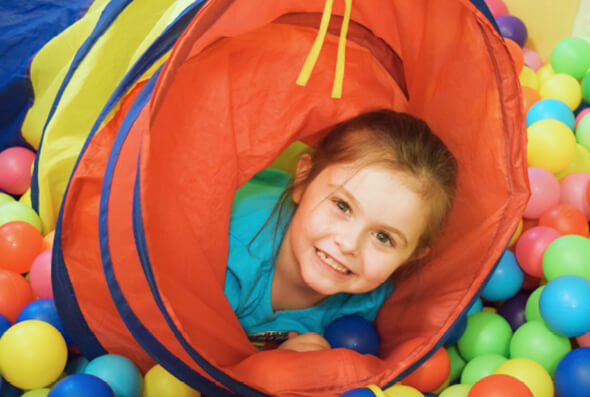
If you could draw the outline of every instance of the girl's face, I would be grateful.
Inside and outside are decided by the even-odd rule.
[[[284,253],[283,264],[300,275],[300,287],[309,288],[312,294],[326,296],[342,292],[353,293],[362,293],[375,289],[389,278],[396,269],[410,258],[427,223],[428,205],[412,188],[412,177],[407,174],[386,169],[379,166],[368,166],[358,170],[349,165],[338,164],[325,168],[302,192],[294,191],[294,201],[299,204],[286,233],[281,248]]]

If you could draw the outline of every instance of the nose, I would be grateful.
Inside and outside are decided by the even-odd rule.
[[[335,240],[336,244],[340,250],[344,254],[351,255],[355,256],[358,255],[360,247],[360,232],[354,228],[350,227],[343,227],[338,233]]]

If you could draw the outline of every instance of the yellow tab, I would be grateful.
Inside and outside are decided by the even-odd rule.
[[[339,38],[337,58],[335,77],[331,97],[334,98],[341,98],[345,65],[345,60],[346,38],[351,14],[352,0],[345,0],[345,11],[342,24]]]

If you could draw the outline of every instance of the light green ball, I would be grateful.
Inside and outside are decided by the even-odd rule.
[[[41,221],[39,216],[32,208],[25,205],[16,201],[0,204],[0,226],[6,223],[14,221],[22,221],[27,222],[31,224],[41,231]]]
[[[583,98],[588,102],[590,102],[590,73],[586,73],[582,81],[581,86]]]
[[[5,203],[12,202],[16,201],[13,197],[5,193],[0,192],[0,205],[4,204]]]
[[[493,374],[497,367],[507,360],[506,357],[496,354],[485,354],[476,357],[466,364],[461,375],[461,384],[474,385],[476,382],[485,377]]]
[[[590,115],[586,115],[579,121],[575,129],[575,133],[576,141],[586,148],[586,149],[590,150]]]
[[[49,394],[50,390],[49,388],[42,388],[38,389],[30,390],[21,395],[21,397],[45,397]]]
[[[566,73],[577,79],[581,79],[584,75],[590,66],[590,44],[585,39],[578,37],[568,37],[558,42],[554,47],[551,54],[551,63],[553,70],[557,73]]]
[[[458,379],[461,375],[462,371],[466,364],[465,360],[461,356],[457,348],[456,344],[446,347],[446,349],[450,359],[450,365],[449,382],[451,383]]]
[[[528,299],[525,308],[525,317],[527,322],[534,321],[544,321],[541,316],[539,303],[540,299],[541,293],[545,286],[541,286],[536,289],[531,294]]]
[[[509,352],[509,345],[512,334],[512,330],[508,322],[502,316],[491,312],[483,311],[474,314],[468,317],[466,330],[457,343],[459,351],[464,359],[469,361],[480,355],[487,354],[497,354],[507,357]]]
[[[467,397],[472,386],[468,385],[458,384],[457,385],[453,385],[446,389],[440,394],[439,393],[439,397]]]
[[[540,364],[553,376],[556,368],[561,359],[571,350],[571,345],[568,338],[559,335],[552,331],[540,320],[525,323],[515,331],[510,344],[510,354],[511,358],[528,358]]]
[[[576,275],[584,278],[590,282],[590,266],[587,265],[590,261],[590,240],[584,237],[577,235],[568,235],[557,238],[547,248],[543,257],[543,271],[546,279],[550,281],[560,276],[567,275]]]

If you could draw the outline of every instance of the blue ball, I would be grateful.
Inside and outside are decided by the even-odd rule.
[[[482,311],[483,307],[483,303],[481,299],[479,298],[477,298],[475,302],[473,304],[468,311],[467,316],[469,316],[477,312],[478,312]]]
[[[326,329],[324,335],[325,339],[329,342],[332,348],[342,347],[354,350],[362,354],[369,354],[378,355],[380,344],[379,336],[374,326],[367,320],[359,316],[353,315],[341,317],[333,321]]]
[[[541,294],[539,304],[541,315],[548,327],[558,334],[569,337],[576,337],[590,331],[590,282],[583,277],[571,275],[564,275],[556,278],[549,282],[544,288]]]
[[[0,377],[0,397],[20,397],[23,392],[23,391],[10,384],[9,382],[4,379]]]
[[[75,374],[66,377],[55,384],[49,393],[47,397],[114,397],[115,395],[110,387],[102,380],[96,376],[84,374]]]
[[[0,315],[0,338],[6,330],[12,326],[12,324],[6,317],[1,314]]]
[[[545,119],[553,119],[561,122],[569,127],[573,132],[575,124],[575,118],[574,114],[567,104],[560,100],[556,99],[544,99],[535,103],[528,111],[526,117],[526,125],[529,127],[536,122]]]
[[[140,397],[142,392],[143,380],[141,374],[133,362],[127,358],[120,355],[112,354],[107,354],[95,358],[89,362],[84,371],[85,374],[94,375],[105,381],[111,388],[117,397]]]
[[[514,254],[510,251],[506,250],[499,259],[491,276],[487,282],[481,294],[483,298],[492,301],[499,301],[508,299],[517,294],[521,287],[524,280],[524,274],[517,262]]]
[[[357,389],[352,389],[340,395],[340,397],[375,397],[375,395],[370,389],[366,388],[355,388]]]
[[[581,347],[573,350],[567,353],[560,361],[555,371],[554,376],[555,390],[558,396],[577,397],[587,397],[590,390],[590,347]]]
[[[17,318],[16,323],[27,320],[38,320],[46,322],[52,325],[61,332],[68,347],[71,341],[68,335],[67,335],[57,312],[53,299],[39,299],[30,303],[22,309]]]

